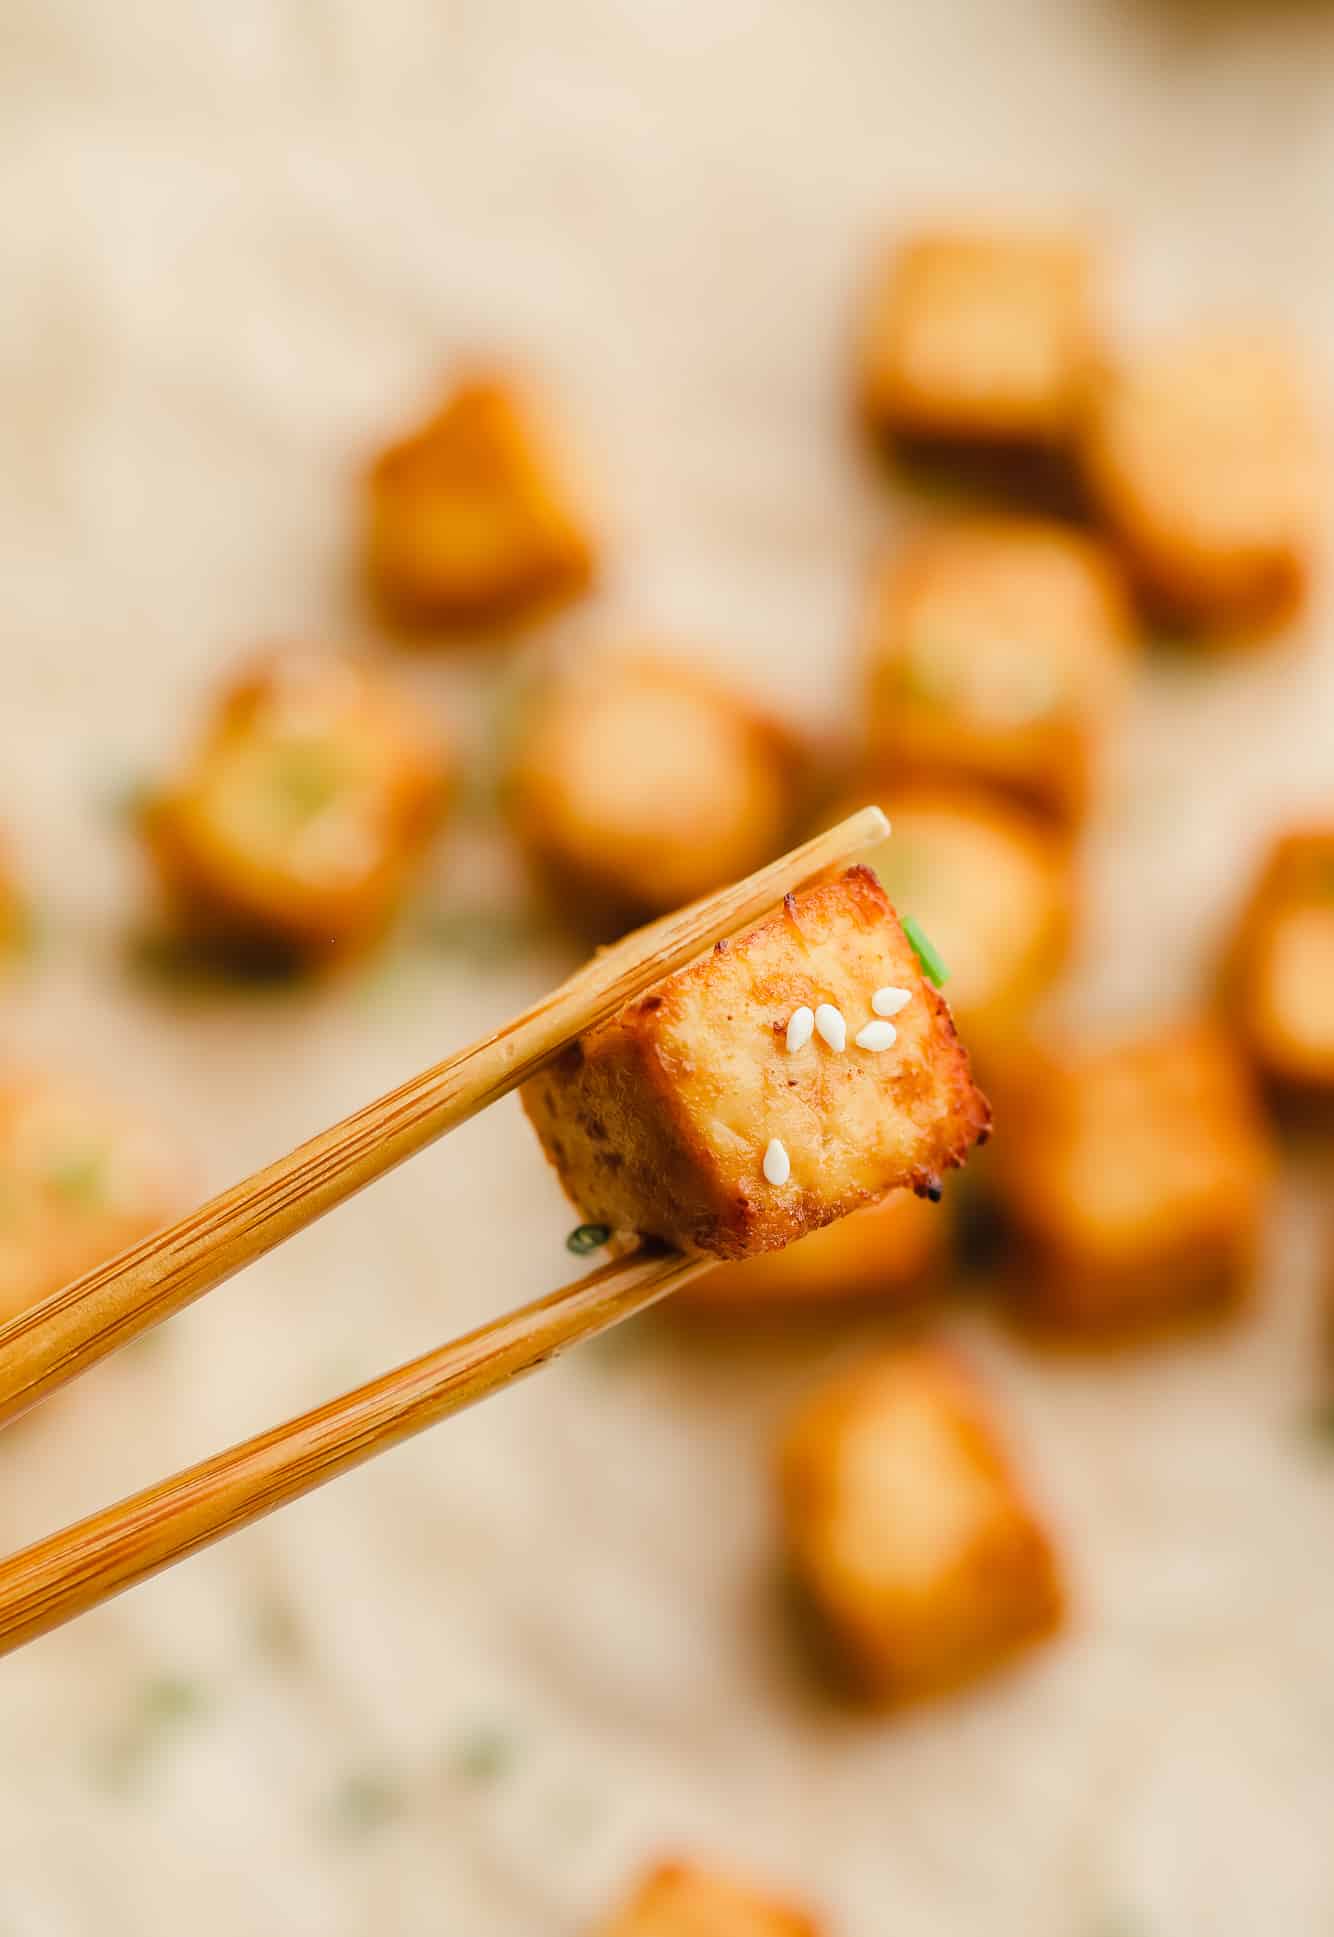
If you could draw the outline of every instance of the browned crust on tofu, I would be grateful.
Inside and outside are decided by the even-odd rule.
[[[507,816],[548,899],[564,920],[599,938],[612,937],[746,875],[781,852],[793,829],[808,766],[798,739],[786,726],[740,694],[681,658],[642,647],[615,653],[603,651],[564,668],[530,695],[516,734],[505,787]]]
[[[246,960],[301,963],[333,960],[372,941],[391,918],[409,875],[445,811],[451,775],[446,750],[429,735],[408,699],[351,658],[283,647],[262,654],[220,694],[196,748],[179,777],[143,814],[139,830],[157,871],[173,923],[180,932],[214,949]],[[219,776],[225,788],[229,762],[243,754],[249,736],[266,736],[265,712],[287,693],[310,710],[314,743],[372,745],[382,766],[373,791],[373,809],[361,831],[366,844],[362,866],[327,872],[301,870],[283,855],[281,842],[249,839],[217,811]]]
[[[1036,1055],[1026,1078],[1006,1100],[1007,1135],[996,1148],[995,1176],[1001,1206],[1016,1243],[1009,1272],[1019,1315],[1042,1326],[1112,1335],[1137,1333],[1220,1309],[1238,1300],[1250,1286],[1274,1168],[1271,1142],[1243,1068],[1228,1040],[1205,1022],[1187,1022],[1132,1043]]]
[[[522,1089],[524,1106],[569,1195],[586,1220],[733,1259],[780,1247],[900,1187],[934,1191],[943,1170],[959,1165],[991,1120],[943,1000],[925,979],[883,889],[868,868],[858,867],[800,892],[749,933],[726,941],[592,1032]],[[786,1021],[801,1002],[815,1007],[851,973],[863,1008],[849,1014],[848,1052],[787,1056]],[[912,990],[912,1003],[896,1021],[901,1040],[881,1058],[853,1049],[855,1030],[870,1017],[870,994],[885,981]],[[765,1182],[760,1163],[771,1135],[790,1135],[793,1177],[779,1189]]]
[[[1050,449],[1063,443],[1073,428],[1081,386],[1094,353],[1091,314],[1092,254],[1082,237],[955,228],[911,236],[884,258],[866,299],[858,357],[858,401],[863,420],[872,433],[961,446]]]
[[[801,1408],[779,1443],[778,1481],[786,1544],[796,1581],[838,1651],[845,1681],[865,1699],[894,1706],[939,1695],[998,1668],[1058,1630],[1065,1618],[1066,1600],[1057,1554],[995,1429],[984,1393],[966,1365],[952,1351],[926,1346],[880,1354],[831,1380]],[[904,1503],[910,1524],[906,1530],[888,1515],[887,1500],[866,1500],[867,1460],[858,1460],[853,1483],[843,1463],[847,1434],[889,1431],[903,1409],[932,1421],[949,1450],[909,1431],[908,1450],[890,1440],[883,1455],[891,1500],[909,1484],[916,1497]],[[961,1485],[973,1525],[933,1566],[911,1564],[912,1545],[934,1518],[947,1526]],[[902,1463],[920,1457],[921,1475],[909,1476]],[[909,1540],[909,1564],[903,1565],[901,1542]],[[979,1487],[984,1508],[971,1497]]]
[[[880,1204],[856,1211],[778,1251],[770,1251],[738,1263],[726,1264],[683,1287],[672,1303],[677,1314],[738,1317],[757,1311],[822,1312],[843,1304],[873,1302],[896,1308],[919,1304],[937,1286],[949,1251],[952,1221],[947,1207],[903,1190],[891,1192]]]
[[[594,540],[569,498],[538,420],[535,402],[511,377],[481,369],[462,378],[426,423],[382,451],[369,471],[367,559],[371,589],[385,614],[403,627],[473,628],[505,625],[538,617],[587,590],[595,570]]]
[[[1146,608],[1162,623],[1234,637],[1269,635],[1304,602],[1312,572],[1321,509],[1316,436],[1297,361],[1283,343],[1250,331],[1214,327],[1156,345],[1116,365],[1104,366],[1090,385],[1082,420],[1082,465],[1095,506],[1117,540]]]
[[[899,781],[922,777],[987,784],[1063,821],[1077,821],[1087,809],[1098,749],[1122,696],[1135,637],[1130,602],[1115,559],[1097,540],[1046,520],[972,517],[926,531],[880,562],[872,581],[865,626],[871,757]],[[1023,716],[1024,680],[1051,689],[1051,705]]]
[[[805,1937],[822,1937],[823,1926],[804,1910],[775,1897],[734,1874],[688,1861],[668,1860],[651,1867],[620,1911],[596,1927],[596,1937],[715,1937]]]
[[[1224,959],[1222,989],[1229,1019],[1237,1030],[1249,1057],[1281,1103],[1324,1110],[1334,1103],[1334,822],[1316,822],[1289,829],[1274,840],[1238,921]],[[1313,1042],[1292,1017],[1292,980],[1300,999],[1317,1002],[1331,1019],[1327,1034]]]

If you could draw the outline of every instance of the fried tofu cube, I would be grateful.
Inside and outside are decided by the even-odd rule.
[[[1284,344],[1257,335],[1213,328],[1159,344],[1104,372],[1091,389],[1083,437],[1083,463],[1093,498],[1122,550],[1148,606],[1166,622],[1229,633],[1268,629],[1302,604],[1311,574],[1321,508],[1313,421],[1300,372]]]
[[[670,1862],[657,1865],[645,1877],[622,1909],[597,1927],[596,1937],[820,1937],[820,1926],[802,1910],[773,1897],[745,1881],[692,1863]]]
[[[182,1183],[179,1162],[169,1142],[81,1082],[56,1076],[22,1073],[0,1079],[0,1319],[8,1319],[147,1235],[167,1221],[179,1206]]]
[[[1225,1305],[1247,1289],[1268,1199],[1273,1164],[1270,1140],[1239,1057],[1222,1033],[1204,1023],[1185,1023],[1133,1042],[1054,1051],[1038,1056],[1005,1104],[1006,1136],[996,1144],[996,1178],[1000,1207],[1015,1238],[1014,1287],[1022,1313],[1055,1327],[1116,1330],[1176,1320]]]
[[[925,977],[883,890],[869,870],[859,867],[797,893],[751,931],[722,943],[585,1036],[523,1087],[524,1105],[569,1196],[587,1221],[732,1259],[778,1248],[904,1186],[934,1193],[944,1170],[961,1163],[990,1119],[943,1001]],[[883,1047],[858,1045],[857,1037],[875,1020],[872,995],[889,987],[907,994]],[[807,1009],[821,1027],[789,1052],[787,1032],[797,1010]]]
[[[301,961],[333,957],[368,942],[387,924],[444,806],[447,759],[408,698],[350,659],[293,650],[259,662],[222,695],[183,774],[150,808],[144,834],[178,920],[188,931],[238,951]]]
[[[578,661],[540,687],[524,710],[512,754],[508,791],[511,823],[536,872],[563,911],[599,935],[611,936],[743,877],[782,852],[793,823],[800,762],[794,737],[747,700],[679,661],[641,652]]]
[[[788,1552],[798,1585],[834,1641],[853,1685],[872,1700],[898,1702],[929,1695],[980,1675],[1057,1628],[1063,1612],[1062,1584],[1053,1545],[1019,1487],[974,1380],[942,1350],[917,1348],[879,1356],[839,1376],[804,1405],[781,1443],[779,1469],[781,1504]]]
[[[855,1212],[779,1251],[771,1251],[736,1264],[727,1264],[683,1287],[676,1297],[676,1309],[696,1312],[739,1314],[754,1309],[819,1310],[847,1302],[868,1300],[899,1307],[919,1300],[940,1272],[949,1247],[950,1221],[943,1208],[907,1190],[892,1191],[880,1204]]]
[[[1058,976],[1069,954],[1074,928],[1076,897],[1073,847],[1063,831],[999,797],[960,787],[922,785],[895,790],[868,784],[857,797],[881,804],[891,823],[891,836],[867,851],[865,860],[882,881],[896,908],[919,924],[939,954],[948,973],[944,986],[957,1024],[983,1074],[1007,1060],[1044,992]]]
[[[1050,522],[974,517],[927,532],[884,561],[873,580],[868,627],[868,717],[871,758],[889,774],[955,778],[995,786],[1066,822],[1078,819],[1087,808],[1098,747],[1118,707],[1130,662],[1133,633],[1129,600],[1113,558],[1096,540]]]
[[[1250,1056],[1265,1079],[1295,1098],[1323,1103],[1334,1098],[1334,823],[1293,830],[1275,842],[1252,893],[1232,946],[1227,978],[1230,1011]]]
[[[544,613],[586,589],[594,571],[592,540],[560,474],[533,400],[497,378],[482,376],[461,382],[425,424],[381,453],[370,474],[368,551],[371,582],[384,609],[405,625],[463,628],[512,623]]]
[[[863,332],[860,375],[862,412],[872,432],[962,444],[1049,447],[1062,443],[1073,427],[1079,395],[1094,350],[1091,314],[1092,255],[1084,241],[1074,236],[941,231],[920,234],[904,243],[888,258],[874,285]]]

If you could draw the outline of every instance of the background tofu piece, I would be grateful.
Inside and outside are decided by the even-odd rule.
[[[1075,919],[1076,879],[1072,846],[1064,832],[998,797],[961,787],[923,785],[894,790],[868,782],[855,798],[875,800],[891,819],[891,837],[866,852],[865,860],[881,880],[896,909],[920,923],[949,970],[944,989],[962,1036],[982,1073],[1002,1066],[1027,1043],[1027,1026],[1039,998],[1059,974],[1069,954]]]
[[[894,1702],[930,1694],[985,1672],[1058,1626],[1064,1608],[1054,1548],[1019,1488],[972,1378],[939,1350],[923,1349],[881,1356],[837,1377],[802,1408],[782,1443],[779,1486],[788,1552],[801,1589],[839,1647],[852,1680],[870,1697]]]
[[[407,698],[351,660],[310,652],[287,652],[262,661],[223,695],[181,780],[149,810],[144,831],[177,917],[186,929],[242,951],[310,958],[335,955],[372,939],[388,920],[445,803],[448,763]]]
[[[1227,979],[1229,1010],[1250,1055],[1265,1078],[1295,1096],[1321,1102],[1334,1100],[1334,824],[1294,830],[1274,843],[1243,915],[1230,952]]]
[[[1002,1209],[1019,1246],[1013,1277],[1021,1308],[1033,1316],[1068,1327],[1115,1327],[1183,1316],[1229,1300],[1247,1288],[1268,1198],[1273,1161],[1270,1140],[1240,1059],[1224,1035],[1201,1023],[1186,1024],[1128,1044],[1035,1057],[1027,1075],[1004,1100],[1005,1137],[996,1143],[995,1171]]]
[[[741,1313],[754,1308],[825,1309],[846,1300],[878,1300],[895,1306],[921,1298],[943,1267],[949,1249],[951,1220],[944,1207],[902,1189],[889,1194],[880,1204],[858,1211],[778,1251],[770,1251],[740,1263],[723,1265],[707,1276],[688,1284],[675,1296],[675,1311]]]
[[[882,562],[873,580],[868,625],[868,713],[871,756],[887,773],[941,775],[992,784],[1064,820],[1077,819],[1087,807],[1098,744],[1115,721],[1129,668],[1133,630],[1128,597],[1113,557],[1098,541],[1051,522],[977,517],[928,531]]]
[[[560,476],[532,399],[496,377],[481,377],[462,382],[421,428],[383,451],[370,472],[368,553],[371,582],[384,608],[403,623],[447,627],[481,626],[532,617],[586,590],[594,571],[593,541]]]
[[[803,1911],[768,1895],[745,1881],[693,1864],[675,1862],[660,1864],[647,1875],[622,1910],[597,1928],[596,1937],[820,1937],[820,1926]]]
[[[0,1079],[0,1319],[7,1319],[154,1231],[182,1206],[181,1163],[168,1142],[79,1080],[24,1072]]]
[[[1084,467],[1093,497],[1120,544],[1148,605],[1167,622],[1231,631],[1268,627],[1300,605],[1308,587],[1322,506],[1313,420],[1297,364],[1283,343],[1263,336],[1214,328],[1158,344],[1102,373],[1091,389],[1083,439]]]
[[[779,1247],[902,1186],[937,1188],[941,1171],[960,1163],[990,1120],[944,1002],[925,979],[883,891],[866,868],[803,890],[751,931],[721,944],[586,1037],[523,1087],[524,1105],[566,1189],[584,1219],[734,1259]],[[797,1007],[835,1006],[847,1021],[847,1048],[838,1053],[817,1035],[796,1053],[786,1050],[787,1025]],[[894,1020],[898,1040],[882,1052],[857,1047],[854,1037],[873,1018],[871,996],[884,985],[911,991],[909,1003]],[[771,1139],[781,1143],[791,1166],[786,1182],[769,1182],[763,1166]]]
[[[1048,446],[1063,442],[1073,426],[1078,397],[1093,354],[1090,295],[1093,261],[1085,242],[1073,236],[944,231],[921,234],[900,246],[887,261],[871,295],[862,344],[860,382],[863,413],[872,431],[962,443]]]
[[[509,793],[511,819],[526,852],[564,911],[604,934],[620,933],[644,919],[676,908],[752,871],[782,852],[794,819],[800,760],[794,738],[752,704],[680,662],[638,653],[599,657],[570,667],[530,696],[513,748]]]

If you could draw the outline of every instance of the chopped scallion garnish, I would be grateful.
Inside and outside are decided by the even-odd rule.
[[[909,916],[901,921],[904,932],[911,945],[924,974],[938,989],[947,981],[949,972],[941,957],[918,923]]]
[[[610,1227],[603,1224],[585,1224],[578,1227],[568,1235],[566,1242],[567,1249],[576,1255],[587,1255],[604,1246],[608,1241],[611,1234]]]

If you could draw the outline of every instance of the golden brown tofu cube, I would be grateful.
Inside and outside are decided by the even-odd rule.
[[[570,1197],[586,1220],[733,1259],[780,1247],[903,1186],[935,1192],[943,1170],[961,1163],[990,1119],[943,1001],[924,976],[884,892],[867,868],[855,868],[794,895],[754,929],[719,945],[590,1033],[523,1087],[524,1105]],[[891,987],[907,996],[889,1028],[872,1031],[886,1046],[862,1046],[856,1038],[875,1021],[873,995]],[[803,1008],[822,1028],[789,1051],[789,1026]]]
[[[1051,446],[1063,442],[1071,428],[1092,352],[1091,256],[1084,242],[1071,236],[942,231],[911,238],[890,256],[873,289],[863,335],[860,380],[863,413],[872,431],[965,444]]]
[[[1248,1052],[1265,1078],[1293,1097],[1321,1103],[1334,1100],[1334,824],[1291,831],[1274,845],[1252,894],[1233,945],[1227,980],[1231,1012]]]
[[[332,957],[374,938],[389,919],[444,805],[447,769],[444,755],[407,698],[353,661],[295,650],[266,659],[223,694],[181,779],[150,808],[144,830],[176,915],[189,931],[241,951],[307,960]]]
[[[906,1190],[892,1192],[879,1204],[832,1223],[780,1251],[770,1251],[739,1263],[725,1265],[682,1288],[675,1299],[677,1310],[737,1314],[754,1309],[819,1310],[848,1301],[876,1300],[895,1307],[920,1299],[941,1270],[949,1246],[950,1224],[945,1209]]]
[[[1002,1209],[1018,1243],[1013,1279],[1021,1311],[1060,1327],[1118,1329],[1176,1320],[1227,1303],[1247,1288],[1268,1197],[1272,1162],[1269,1138],[1240,1060],[1226,1038],[1203,1023],[1182,1025],[1130,1043],[1035,1055],[1027,1076],[1004,1101],[1005,1137],[996,1144],[996,1179]]]
[[[1120,545],[1148,605],[1166,621],[1229,632],[1268,628],[1301,604],[1310,577],[1320,505],[1314,428],[1300,373],[1283,345],[1259,336],[1212,329],[1155,346],[1102,375],[1091,390],[1083,443],[1085,469],[1094,499]]]
[[[79,1081],[25,1073],[0,1080],[0,1319],[10,1317],[138,1241],[168,1220],[180,1203],[180,1165],[169,1143]]]
[[[749,702],[682,663],[638,652],[575,663],[532,695],[520,723],[510,770],[509,805],[515,831],[547,888],[567,913],[599,934],[613,935],[743,877],[782,852],[793,821],[799,758],[793,737]]]
[[[381,453],[369,478],[369,568],[374,589],[386,611],[409,625],[462,628],[514,622],[539,614],[583,591],[591,580],[594,562],[592,541],[558,471],[532,400],[497,378],[481,377],[461,382],[427,423]]]
[[[1008,1060],[1036,1005],[1067,960],[1074,926],[1075,878],[1071,842],[1058,828],[997,797],[960,787],[875,788],[872,783],[856,799],[875,799],[890,819],[892,834],[865,855],[901,914],[916,921],[937,950],[948,973],[944,987],[959,1028],[983,1074]]]
[[[880,1356],[835,1379],[804,1406],[782,1442],[780,1462],[781,1501],[788,1551],[799,1585],[839,1648],[853,1683],[870,1698],[896,1702],[931,1694],[986,1672],[1058,1626],[1064,1609],[1061,1579],[1051,1543],[1019,1487],[973,1379],[942,1351],[921,1349]]]
[[[868,695],[871,756],[887,773],[954,778],[990,784],[1066,821],[1077,819],[1087,807],[1098,745],[1114,715],[1124,687],[1133,636],[1129,602],[1113,559],[1098,542],[1050,522],[976,518],[927,532],[881,564],[873,583],[868,626]]]
[[[747,1882],[696,1864],[673,1862],[659,1865],[649,1872],[622,1909],[597,1927],[596,1937],[820,1937],[820,1926],[802,1910],[768,1895]]]

